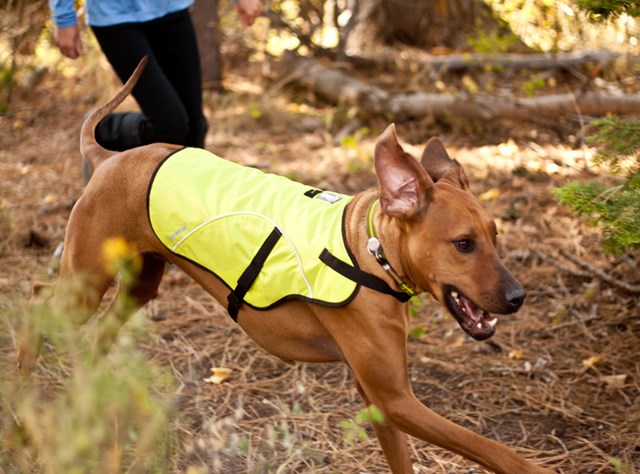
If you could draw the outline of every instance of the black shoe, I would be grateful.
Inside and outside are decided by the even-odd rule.
[[[96,141],[102,146],[107,149],[115,151],[123,151],[129,149],[134,148],[143,144],[140,135],[140,128],[145,118],[143,114],[138,112],[126,112],[122,113],[112,113],[108,115],[96,126],[95,133]]]

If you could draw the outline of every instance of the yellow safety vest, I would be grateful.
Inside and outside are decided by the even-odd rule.
[[[353,197],[324,191],[255,169],[241,166],[201,149],[185,148],[170,155],[158,166],[150,183],[148,193],[148,217],[156,236],[170,251],[213,273],[232,290],[229,296],[229,313],[235,318],[240,305],[244,302],[257,309],[267,309],[290,299],[301,299],[327,305],[344,305],[356,295],[358,283],[323,262],[328,258],[354,268],[356,263],[344,240],[344,210]]]

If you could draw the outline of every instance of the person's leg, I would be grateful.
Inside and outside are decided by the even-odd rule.
[[[141,108],[142,113],[117,113],[111,114],[99,124],[96,130],[96,137],[103,146],[118,151],[154,142],[163,142],[183,144],[189,127],[189,118],[180,97],[163,71],[155,55],[155,50],[150,43],[141,24],[125,24],[106,27],[92,27],[93,31],[105,55],[120,79],[124,82],[144,55],[148,55],[148,63],[132,93]]]
[[[208,128],[206,119],[203,114],[202,91],[201,68],[195,30],[188,10],[183,10],[145,24],[145,30],[156,58],[165,75],[178,95],[186,111],[189,121],[189,129],[183,143],[188,146],[204,147],[205,136]]]

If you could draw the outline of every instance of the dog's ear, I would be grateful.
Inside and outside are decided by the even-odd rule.
[[[380,199],[382,211],[389,216],[404,219],[409,219],[414,216],[427,205],[429,189],[433,186],[433,182],[425,170],[416,159],[404,151],[398,141],[394,125],[390,124],[379,138],[375,148],[375,167],[380,187]]]
[[[437,137],[433,137],[428,142],[425,147],[421,160],[422,165],[434,182],[442,180],[450,182],[451,184],[464,190],[469,190],[469,181],[463,168],[457,160],[451,158],[448,154],[443,144]]]

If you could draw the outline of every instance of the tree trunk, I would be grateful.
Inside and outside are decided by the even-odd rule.
[[[202,75],[203,87],[218,90],[222,89],[222,63],[220,49],[219,18],[218,13],[218,0],[197,0],[193,7],[192,16],[196,32],[202,70]]]
[[[380,33],[387,43],[392,43],[396,41],[424,48],[443,47],[458,49],[467,47],[467,38],[471,33],[480,29],[487,31],[508,31],[504,24],[494,16],[492,10],[481,0],[433,0],[429,1],[409,0],[380,0],[380,14],[377,22]]]

